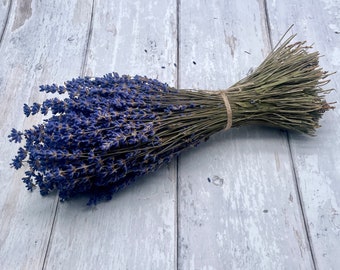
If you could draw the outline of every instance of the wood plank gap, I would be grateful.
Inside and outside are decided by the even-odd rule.
[[[87,43],[86,41],[84,56],[82,64],[81,72],[81,76],[84,76],[85,74],[85,70],[87,66],[88,57],[88,53],[90,45],[92,38],[93,30],[94,8],[95,10],[95,0],[92,0],[92,6],[90,19],[87,36]]]
[[[176,28],[177,34],[177,39],[176,46],[177,44],[176,53],[177,53],[176,58],[176,84],[177,88],[179,88],[180,76],[180,10],[181,0],[177,0],[176,3],[176,18],[177,30]]]
[[[179,158],[177,157],[175,161],[175,165],[174,171],[175,169],[174,193],[175,191],[174,200],[175,198],[174,207],[175,208],[174,215],[174,223],[175,221],[174,228],[174,270],[177,270],[179,266],[178,264],[179,250],[179,244],[180,242],[178,238],[179,236],[179,186],[178,182],[179,172]]]
[[[42,270],[46,269],[47,260],[50,250],[51,245],[52,235],[53,234],[56,222],[57,214],[59,207],[60,201],[58,196],[56,196],[56,203],[55,205],[53,218],[50,232],[49,236],[45,253],[42,268]]]
[[[12,8],[13,4],[12,6],[13,1],[11,0],[9,2],[9,6],[7,10],[5,21],[3,28],[0,33],[0,48],[2,43],[6,30],[7,30],[7,29],[9,18],[12,11]]]
[[[318,270],[315,252],[313,248],[312,239],[308,224],[308,220],[306,212],[304,206],[302,196],[302,194],[299,181],[298,180],[297,171],[295,166],[295,162],[292,151],[292,148],[290,136],[288,131],[285,131],[287,138],[288,147],[290,156],[291,162],[292,171],[294,179],[297,199],[300,206],[299,209],[303,220],[303,224],[307,239],[307,243],[310,250],[310,252],[314,270]]]
[[[265,17],[265,25],[268,37],[268,41],[271,49],[272,50],[274,46],[273,47],[272,35],[270,27],[270,23],[268,7],[267,2],[267,0],[263,0],[263,5]]]
[[[177,157],[175,161],[175,213],[174,222],[176,223],[174,227],[175,229],[174,235],[175,239],[174,249],[174,269],[177,270],[179,267],[178,263],[179,251],[179,244],[180,242],[178,238],[179,236],[179,183],[178,185],[179,179],[179,158]],[[176,47],[177,45],[176,52],[176,86],[178,90],[180,86],[180,84],[179,86],[180,78],[180,10],[181,0],[176,0]]]

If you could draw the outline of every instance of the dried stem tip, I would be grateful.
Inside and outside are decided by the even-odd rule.
[[[274,49],[257,69],[250,75],[237,83],[227,90],[227,94],[233,111],[233,126],[239,126],[249,124],[263,124],[296,131],[312,135],[319,126],[319,121],[324,112],[335,107],[325,101],[325,95],[333,89],[325,90],[321,88],[329,82],[328,77],[330,74],[322,69],[319,65],[319,52],[307,52],[312,46],[306,46],[304,42],[298,42],[290,44],[295,35],[293,35],[279,46]]]

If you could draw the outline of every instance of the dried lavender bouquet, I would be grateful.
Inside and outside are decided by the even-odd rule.
[[[24,136],[24,146],[19,148],[17,155],[11,164],[15,169],[27,168],[23,180],[29,190],[38,185],[42,196],[58,189],[60,198],[64,200],[82,193],[90,194],[90,203],[94,203],[98,200],[110,199],[114,193],[128,185],[141,175],[157,170],[161,165],[170,161],[183,150],[207,140],[212,134],[234,127],[253,124],[266,125],[313,135],[324,112],[332,108],[332,104],[325,102],[325,96],[329,91],[321,88],[328,83],[329,74],[319,67],[319,52],[309,52],[311,47],[302,42],[292,43],[293,35],[273,50],[259,67],[250,75],[226,90],[214,91],[176,89],[158,81],[140,76],[133,77],[111,73],[99,78],[79,78],[66,82],[63,86],[51,85],[41,86],[40,90],[49,93],[68,94],[67,98],[62,99],[56,98],[48,99],[41,104],[24,105],[24,112],[28,117],[39,112],[45,115],[51,110],[52,115],[42,123],[22,132],[12,129],[9,139],[20,144]]]

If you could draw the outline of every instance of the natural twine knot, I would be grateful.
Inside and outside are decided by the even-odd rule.
[[[226,91],[221,91],[220,94],[224,102],[226,108],[227,114],[227,124],[224,130],[227,130],[231,128],[232,126],[232,110],[227,96]]]

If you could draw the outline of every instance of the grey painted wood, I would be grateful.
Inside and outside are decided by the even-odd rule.
[[[93,208],[87,209],[86,199],[75,200],[59,205],[46,263],[46,269],[174,269],[175,265],[176,229],[175,203],[176,195],[176,170],[173,164],[155,173],[140,179],[134,185],[114,196],[113,200],[107,203],[103,203]],[[85,69],[85,73],[92,76],[100,76],[108,72],[114,71],[124,74],[138,74],[156,78],[174,85],[176,81],[176,70],[174,64],[176,60],[176,1],[163,0],[150,2],[142,1],[118,1],[103,0],[95,2],[93,13],[93,26]]]
[[[56,1],[43,2],[39,1],[14,1],[0,49],[0,97],[2,109],[0,120],[0,147],[1,151],[0,160],[0,264],[2,269],[42,269],[51,229],[57,199],[53,195],[43,199],[38,192],[31,193],[25,190],[25,186],[21,181],[24,170],[17,172],[9,168],[9,164],[17,151],[16,146],[8,142],[7,137],[12,127],[22,130],[41,120],[39,115],[33,120],[25,119],[22,109],[24,103],[30,103],[43,100],[44,96],[39,90],[38,86],[45,83],[60,82],[72,76],[79,74],[86,36],[87,21],[91,6],[86,1]],[[83,5],[82,16],[78,18],[79,2]],[[20,5],[25,5],[22,9]]]
[[[297,196],[292,165],[285,133],[271,129],[249,127],[218,134],[205,144],[182,155],[179,160],[179,269],[313,269],[313,264]],[[182,1],[180,11],[180,88],[223,89],[245,76],[249,69],[259,64],[270,50],[267,34],[264,4],[260,2],[228,1]]]
[[[316,138],[308,138],[294,134],[290,134],[293,158],[307,222],[316,262],[319,269],[338,269],[340,265],[340,168],[340,150],[339,103],[334,111],[326,114],[321,122],[322,128],[318,130]],[[326,55],[319,60],[321,64],[327,71],[340,71],[340,0],[317,0],[315,1],[281,1],[271,2],[268,6],[272,36],[275,43],[279,38],[279,33],[285,31],[293,22],[295,25],[292,31],[298,33],[298,40],[307,40],[309,44],[314,43],[315,50],[319,50],[322,55]],[[340,73],[331,76],[332,81],[329,87],[340,89]],[[340,101],[339,91],[335,91],[328,96],[328,101]]]
[[[54,194],[43,199],[38,192],[28,193],[21,182],[23,171],[15,171],[8,166],[17,148],[6,140],[11,128],[26,129],[43,118],[26,119],[22,112],[22,104],[42,101],[47,97],[38,91],[38,85],[46,83],[59,83],[82,74],[99,76],[111,71],[127,74],[145,75],[176,85],[178,72],[180,86],[184,88],[213,89],[224,89],[244,76],[260,63],[270,50],[270,36],[274,44],[293,22],[299,37],[315,43],[315,47],[326,56],[321,59],[321,64],[331,71],[340,70],[339,0],[283,1],[197,1],[89,0],[45,1],[1,0],[0,5],[0,95],[2,113],[0,118],[0,264],[3,269],[312,269],[337,269],[340,264],[339,175],[339,108],[327,114],[315,139],[289,133],[289,142],[285,132],[266,128],[242,128],[218,134],[197,148],[186,151],[179,159],[179,166],[173,163],[157,172],[142,178],[134,185],[116,195],[112,201],[90,208],[86,206],[87,198],[79,198],[61,205]],[[331,87],[339,88],[340,74],[334,74]],[[339,100],[339,92],[333,92],[328,100]],[[177,29],[179,29],[179,47],[177,47]],[[270,33],[267,28],[268,19],[265,14],[269,15]],[[177,8],[179,8],[179,26],[177,20]],[[176,59],[179,51],[179,64]]]

